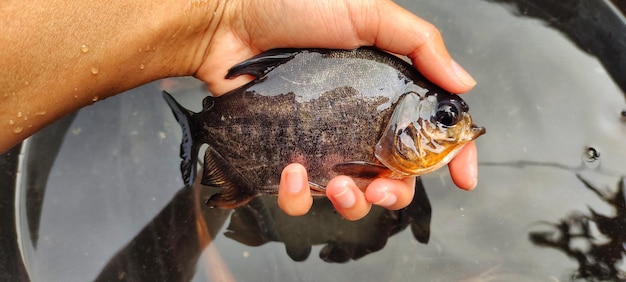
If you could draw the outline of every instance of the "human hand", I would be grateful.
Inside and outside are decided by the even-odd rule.
[[[344,218],[351,220],[357,220],[368,214],[372,204],[395,210],[403,208],[409,205],[414,196],[415,178],[411,177],[400,180],[381,178],[375,180],[367,186],[366,192],[362,193],[351,178],[344,176],[338,176],[330,181],[326,188],[326,193],[336,209]],[[299,164],[289,164],[282,172],[278,198],[278,203],[282,210],[290,215],[297,216],[307,214],[312,204],[312,198],[308,184],[306,168]],[[457,186],[464,190],[471,190],[476,186],[477,178],[477,160],[475,143],[472,141],[464,146],[459,153],[448,165],[452,179]]]
[[[0,25],[0,62],[0,83],[3,87],[0,94],[0,120],[9,121],[0,123],[0,154],[53,121],[90,104],[156,79],[175,76],[194,75],[208,84],[212,92],[219,95],[244,83],[250,77],[241,76],[233,80],[223,79],[230,67],[265,50],[281,47],[309,47],[350,49],[365,45],[372,45],[395,54],[408,56],[419,71],[433,82],[454,93],[462,93],[472,88],[475,82],[447,53],[440,34],[435,27],[391,2],[384,0],[322,0],[314,1],[282,0],[180,1],[176,0],[130,1],[122,5],[112,5],[105,1],[77,1],[47,0],[42,3],[29,1],[11,1],[0,9],[0,15],[7,20]],[[350,220],[365,216],[372,203],[394,209],[406,206],[413,196],[413,179],[403,181],[378,179],[369,186],[366,193],[353,189],[352,180],[339,176],[328,184],[327,195],[340,213]],[[458,187],[469,190],[476,185],[477,173],[476,148],[471,142],[449,163],[452,179]],[[288,214],[304,214],[310,207],[311,199],[307,188],[293,194],[285,193],[292,183],[306,184],[306,172],[296,170],[295,179],[284,180],[278,195],[281,206]],[[289,173],[294,166],[288,166],[284,171]],[[345,205],[354,199],[354,205]]]
[[[434,26],[389,1],[361,1],[357,2],[329,0],[319,1],[276,1],[248,0],[226,2],[225,6],[217,8],[221,15],[217,28],[201,44],[200,50],[206,50],[195,76],[208,83],[211,92],[219,95],[252,79],[244,76],[228,81],[224,77],[230,67],[263,51],[281,47],[312,47],[350,49],[369,44],[396,54],[408,56],[419,71],[431,81],[454,93],[462,93],[472,88],[476,83],[459,65],[454,62],[446,50],[440,33]],[[328,182],[327,195],[338,211],[347,219],[356,220],[366,215],[372,203],[391,209],[403,208],[410,203],[414,192],[414,179],[395,180],[389,179],[377,179],[369,185],[365,193],[361,192],[349,177],[340,176]],[[309,210],[312,202],[308,186],[306,172],[301,165],[290,165],[284,169],[279,192],[279,206],[290,215],[301,215]],[[476,146],[470,142],[449,165],[452,178],[455,184],[463,189],[470,190],[476,185],[477,173]]]

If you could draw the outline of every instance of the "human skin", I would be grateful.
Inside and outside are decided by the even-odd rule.
[[[100,100],[160,78],[191,75],[207,83],[211,92],[220,95],[250,80],[246,75],[229,81],[223,78],[231,66],[263,51],[281,47],[309,47],[351,49],[361,46],[374,46],[395,54],[408,56],[419,71],[436,84],[454,93],[462,93],[471,89],[476,83],[448,54],[439,31],[432,25],[391,2],[382,0],[345,1],[333,0],[306,1],[288,0],[199,0],[183,1],[175,0],[131,1],[113,4],[107,1],[77,1],[55,0],[29,1],[9,0],[0,6],[0,152],[4,152],[56,119]],[[414,177],[402,180],[376,179],[363,194],[349,177],[339,176],[327,185],[327,196],[346,219],[355,220],[366,215],[373,203],[393,210],[408,206],[413,196]],[[310,209],[312,202],[304,168],[296,163],[284,168],[278,197],[281,208],[290,215],[302,215]],[[472,141],[449,164],[452,179],[458,187],[469,191],[476,186],[477,174],[476,147]]]

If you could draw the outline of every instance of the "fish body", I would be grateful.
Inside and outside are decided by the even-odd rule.
[[[181,149],[183,179],[188,186],[194,182],[196,159],[200,145],[207,144],[201,184],[223,189],[208,201],[210,206],[235,207],[244,204],[256,195],[277,193],[281,170],[289,163],[302,163],[307,169],[312,190],[321,193],[330,179],[341,174],[348,175],[360,180],[357,184],[364,188],[371,179],[383,176],[397,178],[420,175],[434,170],[446,164],[463,145],[484,133],[484,129],[475,126],[471,121],[466,104],[459,96],[449,93],[426,80],[411,65],[397,57],[372,48],[361,48],[353,50],[310,49],[275,49],[261,54],[237,65],[228,72],[227,78],[245,74],[254,75],[256,79],[219,97],[205,97],[202,112],[194,113],[182,107],[165,91],[164,96],[183,129]]]

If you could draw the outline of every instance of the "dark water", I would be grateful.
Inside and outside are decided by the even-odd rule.
[[[204,93],[200,84],[188,78],[155,82],[81,110],[75,118],[58,124],[55,132],[32,139],[22,174],[24,181],[16,199],[19,242],[26,271],[34,281],[73,281],[127,279],[218,281],[349,281],[567,281],[577,278],[619,280],[626,270],[623,260],[626,223],[623,188],[617,184],[626,171],[626,124],[623,120],[626,59],[621,51],[626,45],[626,23],[603,1],[495,1],[399,1],[399,3],[439,27],[453,56],[480,82],[466,99],[476,123],[486,127],[489,133],[478,140],[480,167],[479,187],[470,193],[455,189],[445,169],[422,177],[424,195],[407,212],[376,211],[359,226],[341,220],[321,202],[316,214],[302,220],[282,216],[267,198],[234,212],[202,207],[206,190],[183,189],[178,168],[179,127],[158,93],[162,87],[172,91],[183,104],[197,111]],[[55,133],[66,132],[58,150],[54,150]]]

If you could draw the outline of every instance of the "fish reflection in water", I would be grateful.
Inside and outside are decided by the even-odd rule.
[[[626,190],[623,176],[617,186],[617,191],[611,194],[601,191],[579,175],[576,177],[590,190],[605,202],[613,207],[616,215],[608,216],[589,208],[589,214],[576,213],[569,216],[556,223],[545,223],[550,230],[536,231],[529,233],[529,240],[537,246],[557,249],[576,260],[579,266],[573,277],[587,279],[593,281],[626,281],[626,269],[619,269],[619,264],[624,260],[626,253]],[[581,245],[589,246],[581,248]]]
[[[275,202],[275,197],[268,196],[256,198],[246,205],[233,210],[206,207],[202,203],[211,196],[209,191],[200,185],[194,185],[191,190],[187,187],[180,190],[168,205],[125,246],[114,255],[94,281],[189,281],[196,274],[196,266],[203,252],[208,253],[206,264],[212,269],[221,269],[208,273],[211,281],[229,281],[228,265],[221,259],[221,255],[211,244],[216,237],[220,236],[223,225],[231,217],[225,236],[250,246],[257,246],[272,241],[284,242],[289,256],[296,261],[306,260],[310,253],[312,245],[326,244],[319,255],[325,262],[344,262],[357,259],[380,250],[384,247],[389,237],[409,227],[415,239],[424,244],[428,242],[430,234],[431,206],[421,181],[417,180],[414,201],[406,208],[393,212],[382,208],[373,208],[369,215],[362,220],[350,222],[341,218],[326,198],[318,198],[308,215],[300,217],[292,217],[284,215]]]
[[[259,246],[272,241],[283,242],[290,258],[296,261],[302,261],[307,259],[311,251],[312,245],[325,244],[319,255],[322,260],[329,262],[345,262],[358,259],[368,254],[381,250],[385,245],[388,238],[410,226],[414,238],[421,243],[427,244],[430,234],[431,207],[423,186],[421,180],[417,179],[415,197],[410,205],[404,209],[393,211],[378,207],[374,207],[366,217],[358,221],[348,221],[342,218],[334,209],[331,203],[325,198],[316,198],[311,210],[307,215],[299,217],[292,217],[285,214],[278,206],[275,197],[263,197],[253,199],[249,204],[235,209],[225,236],[250,246]]]

